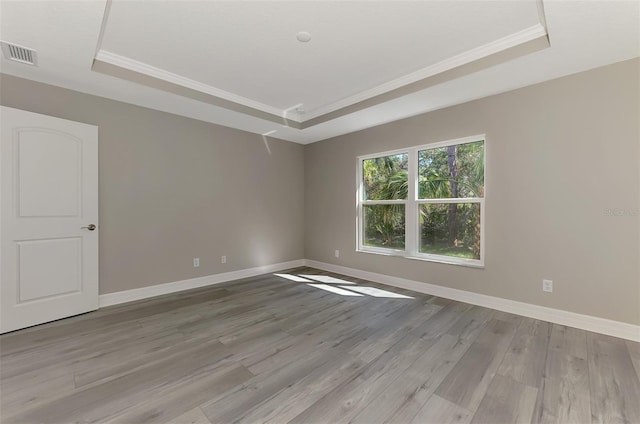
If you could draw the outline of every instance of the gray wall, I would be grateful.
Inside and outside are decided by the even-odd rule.
[[[545,306],[636,324],[640,324],[640,237],[640,169],[639,92],[640,59],[620,63],[309,145],[305,149],[305,255],[309,259]],[[484,133],[486,137],[486,268],[478,269],[355,252],[355,224],[356,156]],[[542,278],[555,280],[553,294],[541,292]],[[604,209],[623,209],[623,216],[608,216]],[[339,260],[333,254],[335,249],[342,251]]]
[[[0,104],[7,106],[91,124],[99,126],[100,293],[107,293],[303,258],[304,150],[302,145],[276,140],[270,142],[271,155],[267,152],[261,136],[8,76],[3,74],[0,81]],[[193,257],[200,257],[200,268],[192,268]],[[220,264],[220,255],[228,255],[228,264]]]
[[[305,146],[273,140],[269,156],[260,136],[8,76],[0,78],[0,104],[100,126],[100,293],[112,292],[303,258],[316,260],[640,325],[640,217],[634,213],[640,206],[640,60],[636,59]],[[355,252],[355,158],[360,155],[483,133],[487,135],[486,269],[477,269]],[[554,293],[548,295],[540,290],[542,278],[554,279]],[[620,216],[608,216],[604,210],[616,208],[626,212]],[[192,268],[192,257],[201,257],[201,268]],[[219,256],[227,254],[229,263],[221,266]],[[342,250],[339,260],[332,255],[335,249]]]

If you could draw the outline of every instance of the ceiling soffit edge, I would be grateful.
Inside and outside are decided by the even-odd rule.
[[[375,105],[481,70],[548,47],[549,43],[547,31],[544,25],[544,14],[539,0],[539,23],[512,34],[446,59],[406,75],[316,109],[298,114],[296,106],[283,110],[218,88],[102,49],[102,36],[108,21],[111,0],[107,0],[98,45],[91,70],[101,73],[252,116],[292,128],[302,130]]]

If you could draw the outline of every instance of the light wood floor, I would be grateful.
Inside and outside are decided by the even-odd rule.
[[[413,298],[388,298],[365,295],[348,297],[272,275],[262,276],[111,308],[1,336],[1,423],[141,422],[174,423],[403,423],[640,423],[640,345],[628,341],[335,275],[364,287],[376,287]],[[289,271],[292,275],[325,273],[306,268]]]

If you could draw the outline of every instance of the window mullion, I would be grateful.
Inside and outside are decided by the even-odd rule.
[[[399,200],[365,200],[361,202],[364,205],[385,205],[402,204],[406,204],[406,200],[401,199]]]
[[[417,200],[417,203],[422,204],[436,204],[459,203],[480,203],[485,199],[481,198],[464,198],[460,197],[458,198],[447,198],[425,199],[421,199]]]
[[[405,249],[408,255],[413,256],[418,252],[418,233],[419,229],[418,220],[418,206],[416,202],[417,196],[418,163],[417,150],[413,149],[408,152],[408,188],[407,203],[405,209]]]

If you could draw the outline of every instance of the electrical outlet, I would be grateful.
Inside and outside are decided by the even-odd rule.
[[[542,287],[543,291],[546,292],[552,292],[553,290],[553,281],[551,280],[543,280]]]
[[[339,250],[335,250],[334,254],[336,258],[339,258],[340,254],[340,251]]]
[[[227,260],[227,257],[225,256],[221,256],[221,262],[222,264],[226,264]]]
[[[199,259],[200,258],[193,258],[193,267],[195,268],[199,267],[200,264]]]

